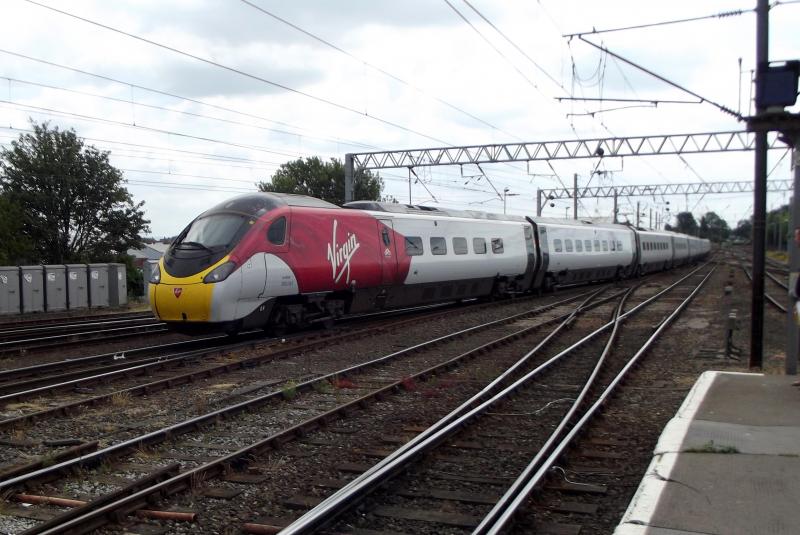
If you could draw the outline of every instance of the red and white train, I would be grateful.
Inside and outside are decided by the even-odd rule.
[[[501,215],[396,204],[359,201],[340,207],[312,197],[258,192],[233,198],[201,214],[177,237],[152,273],[149,298],[156,316],[178,330],[191,331],[221,330],[232,332],[250,328],[300,326],[355,313],[468,298],[508,295],[576,283],[624,278],[697,261],[710,253],[709,241],[670,232],[640,231],[624,225]]]

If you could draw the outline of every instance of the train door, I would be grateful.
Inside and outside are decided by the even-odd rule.
[[[380,245],[382,272],[382,284],[387,285],[393,285],[397,283],[398,262],[396,244],[394,239],[393,224],[392,219],[378,219],[377,224],[378,237]]]
[[[240,296],[240,300],[246,301],[259,298],[263,295],[265,290],[267,273],[266,266],[266,259],[264,253],[256,253],[244,262],[240,269],[242,274],[242,283]]]

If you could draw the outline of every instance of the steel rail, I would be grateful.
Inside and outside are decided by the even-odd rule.
[[[285,358],[299,351],[312,349],[322,343],[328,343],[332,340],[362,336],[376,330],[375,326],[349,332],[284,348],[272,353],[259,355],[231,363],[226,363],[128,388],[72,402],[67,404],[13,417],[0,421],[0,428],[28,423],[47,415],[59,413],[67,414],[81,406],[94,405],[111,399],[117,394],[140,395],[186,383],[195,379],[228,372],[247,367],[255,366],[281,358]],[[21,397],[44,393],[119,376],[129,375],[136,372],[141,372],[141,365],[74,380],[31,389],[27,391],[0,396],[0,401],[18,401]],[[253,346],[252,342],[239,343],[219,346],[212,351],[198,350],[167,356],[149,365],[156,367],[170,365],[185,359],[205,356],[219,351]],[[438,307],[427,306],[370,314],[369,318],[399,315]],[[399,325],[418,322],[421,317],[414,317],[408,320],[401,321]],[[580,298],[582,293],[550,305],[550,306]],[[533,310],[521,313],[522,316],[546,309],[547,305]],[[515,321],[517,314],[497,321]],[[397,324],[376,328],[398,328]],[[355,321],[352,316],[342,322]],[[295,338],[301,338],[303,334],[298,334]]]
[[[131,325],[148,322],[155,323],[161,323],[156,318],[151,315],[150,317],[119,319],[104,321],[96,321],[76,323],[35,326],[20,328],[4,329],[0,329],[0,338],[9,338],[16,335],[19,336],[32,335],[38,333],[42,333],[75,330],[76,333],[82,332],[83,329],[109,325],[131,324]]]
[[[497,535],[506,527],[516,512],[566,449],[577,435],[605,402],[620,382],[643,355],[687,306],[699,292],[717,268],[714,266],[691,293],[667,317],[662,320],[651,335],[608,385],[596,400],[549,455],[542,464],[538,456],[530,463],[508,491],[474,531],[472,535]]]
[[[638,312],[706,266],[703,265],[625,313],[605,324],[549,359],[487,400],[471,409],[465,404],[443,418],[422,434],[397,450],[391,455],[313,508],[281,531],[281,535],[295,535],[303,533],[310,533],[331,521],[352,503],[367,495],[420,455],[429,450],[469,421],[483,413],[491,406],[563,358],[623,320]]]
[[[214,421],[218,418],[239,413],[282,396],[282,391],[278,390],[177,423],[121,442],[71,460],[55,464],[51,466],[16,477],[0,481],[0,492],[45,475],[62,471],[74,466],[90,464],[110,455],[120,453],[129,449],[157,442],[167,437],[175,436],[193,429],[202,424]],[[435,338],[398,351],[299,383],[294,387],[298,391],[312,390],[315,384],[345,377],[360,370],[388,362],[401,356],[432,347],[468,334],[528,317],[576,300],[582,296],[578,295],[533,309]],[[542,327],[538,325],[524,329],[520,332]],[[160,381],[169,381],[175,378]]]
[[[786,313],[787,311],[786,307],[782,304],[773,296],[765,292],[764,291],[764,296],[766,300],[781,312]],[[743,266],[742,268],[746,275],[748,279],[752,282],[752,273]]]
[[[31,533],[49,534],[58,533],[88,525],[97,526],[98,519],[111,514],[118,517],[121,511],[132,511],[146,502],[147,497],[155,493],[167,493],[186,486],[193,477],[207,476],[224,470],[251,457],[254,452],[283,443],[312,426],[327,421],[335,414],[347,412],[349,409],[362,406],[367,399],[378,398],[400,389],[405,378],[391,384],[327,412],[307,420],[230,454],[189,470],[170,479],[139,491],[113,503],[107,503],[102,497],[98,499],[103,505],[84,513],[79,518],[72,515],[63,523],[59,523],[42,530],[32,529]],[[497,340],[484,344],[441,363],[410,376],[414,379],[423,378],[450,367],[460,360],[482,353],[489,348],[501,345],[528,332],[535,330],[552,323],[573,318],[573,312],[546,321],[541,324],[524,328],[519,331],[504,336]],[[584,307],[593,308],[624,293],[624,291]],[[333,373],[325,377],[317,379],[312,382],[339,376]],[[562,304],[576,300],[580,295],[560,302]],[[281,395],[279,391],[272,395]],[[473,331],[475,327],[465,330]]]
[[[31,376],[55,370],[62,370],[68,367],[80,366],[84,364],[99,364],[105,361],[114,361],[114,357],[119,357],[122,352],[127,359],[138,354],[184,346],[204,344],[211,341],[228,339],[227,335],[214,335],[205,337],[200,337],[189,340],[130,349],[62,360],[23,367],[0,370],[0,382]],[[134,357],[138,361],[147,357]]]
[[[765,275],[769,278],[774,282],[780,286],[785,290],[789,291],[788,283],[784,282],[774,275],[774,274],[769,271],[765,271]]]
[[[167,330],[165,323],[154,323],[152,324],[128,327],[120,327],[108,329],[47,336],[37,338],[23,339],[4,342],[0,342],[0,352],[7,351],[11,351],[21,348],[25,348],[25,344],[32,344],[40,342],[60,343],[76,341],[81,342],[92,340],[76,340],[76,337],[85,337],[91,335],[111,335],[107,337],[124,336],[146,332],[150,333],[155,332],[161,332]],[[158,327],[158,330],[148,329],[151,327]]]
[[[11,329],[39,326],[58,325],[62,324],[67,325],[78,325],[86,322],[101,321],[111,319],[132,319],[146,317],[155,318],[150,311],[136,312],[111,313],[78,315],[57,317],[37,316],[30,316],[20,319],[9,319],[4,315],[0,321],[0,332]]]

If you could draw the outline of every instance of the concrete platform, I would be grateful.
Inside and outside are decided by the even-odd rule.
[[[697,381],[674,418],[668,423],[657,444],[651,464],[614,535],[681,535],[800,534],[800,388],[790,385],[797,378],[723,372],[705,372]]]

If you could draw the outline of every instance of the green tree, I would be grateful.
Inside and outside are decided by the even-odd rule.
[[[718,243],[726,240],[730,234],[730,228],[726,221],[713,212],[707,212],[702,218],[701,216],[699,236]]]
[[[733,231],[733,235],[743,240],[750,240],[752,233],[752,223],[750,219],[745,219],[738,222],[737,227]]]
[[[696,236],[699,230],[697,222],[691,212],[681,212],[676,215],[676,224],[673,228],[675,232],[683,233],[689,235]]]
[[[333,158],[327,163],[316,157],[308,157],[283,164],[272,176],[270,182],[261,182],[257,184],[260,191],[300,194],[319,198],[334,204],[341,205],[344,201],[345,186],[344,181],[344,166],[340,159]],[[353,200],[380,200],[383,182],[379,175],[374,175],[369,171],[355,171],[354,178]]]
[[[34,245],[31,261],[39,263],[60,263],[72,261],[105,261],[120,257],[128,248],[141,247],[141,233],[149,231],[148,224],[141,209],[143,202],[136,204],[123,184],[123,174],[110,164],[108,158],[109,153],[85,144],[73,130],[64,131],[49,127],[48,123],[38,124],[32,121],[33,133],[22,135],[0,154],[0,187],[9,200],[21,209],[20,228],[22,235]]]
[[[766,243],[768,248],[777,249],[786,249],[786,240],[789,229],[790,214],[788,205],[784,205],[772,210],[767,213],[766,226]]]
[[[32,243],[22,232],[22,227],[21,223],[23,210],[8,198],[6,194],[0,192],[0,237],[0,265],[6,265],[28,263],[33,249]]]

